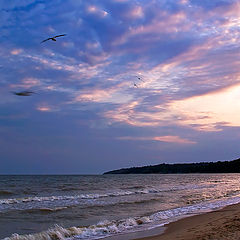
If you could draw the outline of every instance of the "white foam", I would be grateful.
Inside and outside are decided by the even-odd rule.
[[[6,240],[52,240],[52,239],[56,240],[60,240],[83,239],[88,239],[94,237],[101,238],[99,237],[108,236],[119,233],[124,232],[129,229],[133,229],[133,228],[145,223],[149,222],[149,220],[146,216],[142,218],[129,218],[124,220],[118,221],[102,221],[95,225],[92,225],[88,227],[78,227],[64,228],[60,226],[56,226],[44,232],[34,234],[24,235],[13,234],[13,235],[3,239]]]
[[[148,229],[163,225],[177,219],[185,216],[189,214],[197,214],[204,211],[206,212],[214,209],[218,209],[228,205],[235,204],[240,202],[240,197],[236,197],[234,198],[208,202],[204,202],[199,204],[191,205],[157,212],[149,216],[137,217],[131,217],[126,219],[120,220],[114,220],[110,221],[106,220],[100,222],[95,225],[92,225],[88,227],[78,227],[64,228],[60,226],[55,226],[55,227],[43,232],[34,234],[24,235],[13,234],[13,235],[4,239],[5,240],[70,240],[85,239],[100,238],[110,236],[115,234],[136,231],[140,229]]]

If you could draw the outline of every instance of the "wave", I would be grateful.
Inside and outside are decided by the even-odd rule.
[[[35,197],[16,198],[6,199],[0,199],[0,205],[3,204],[12,204],[19,203],[34,202],[51,201],[51,202],[59,200],[68,200],[87,199],[97,199],[107,197],[115,197],[131,195],[140,194],[156,193],[161,192],[154,189],[147,189],[149,190],[133,191],[135,192],[129,191],[124,191],[116,192],[101,194],[89,194],[71,195],[55,196],[39,197],[33,196]]]
[[[13,235],[3,239],[6,240],[47,240],[45,239],[52,240],[61,240],[68,239],[66,240],[81,239],[87,239],[95,237],[96,238],[105,237],[124,232],[127,230],[130,230],[142,224],[150,222],[150,219],[146,217],[140,218],[129,218],[124,220],[116,221],[107,221],[109,220],[102,221],[95,225],[92,225],[88,227],[76,227],[64,228],[57,225],[53,228],[51,228],[46,231],[40,233],[24,235],[13,234]]]
[[[0,196],[10,195],[14,195],[14,193],[10,191],[6,190],[0,190]]]
[[[34,197],[14,198],[4,199],[0,199],[0,205],[3,204],[14,204],[19,203],[36,202],[51,201],[51,202],[55,201],[64,200],[68,200],[89,199],[95,199],[111,197],[127,196],[131,195],[144,194],[155,194],[165,192],[174,191],[178,191],[186,189],[194,189],[203,188],[206,186],[198,186],[195,185],[191,186],[187,186],[168,188],[164,189],[151,188],[147,188],[139,190],[131,191],[119,191],[104,193],[95,193],[97,194],[92,193],[75,195],[67,195],[39,197],[35,196]]]
[[[75,187],[63,187],[59,189],[64,192],[67,191],[76,191],[81,190],[79,188]]]
[[[74,226],[69,228],[64,228],[58,225],[43,232],[33,234],[23,235],[13,234],[12,236],[4,238],[4,240],[68,240],[87,239],[107,237],[113,235],[135,231],[144,230],[165,225],[166,224],[180,218],[191,215],[214,210],[221,208],[228,205],[235,204],[240,202],[240,197],[236,197],[230,199],[214,201],[212,202],[206,202],[189,206],[180,207],[157,212],[153,214],[148,216],[136,217],[130,217],[126,219],[120,220],[114,220],[110,221],[108,220],[102,221],[94,225],[87,227],[78,227]]]
[[[23,210],[26,212],[29,213],[47,213],[56,212],[69,208],[67,207],[58,207],[54,208],[43,208],[35,209],[35,208]]]
[[[224,193],[219,193],[217,196],[216,194],[212,195],[203,193],[200,194],[199,192],[197,195],[192,194],[194,195],[189,194],[191,195],[188,196],[183,196],[182,198],[186,204],[195,204],[212,200],[216,200],[224,198],[234,197],[239,195],[240,194],[240,190],[238,189],[236,190],[230,190]]]

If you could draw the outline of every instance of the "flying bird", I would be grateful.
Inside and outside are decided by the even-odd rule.
[[[56,41],[56,38],[59,37],[65,36],[68,34],[60,34],[62,35],[57,35],[53,37],[48,38],[42,41],[41,43],[45,42],[49,40]]]
[[[138,85],[136,83],[132,84],[135,85],[133,86],[138,88]]]
[[[136,76],[138,79],[139,80],[143,82],[145,81],[143,80],[138,76]]]
[[[11,92],[14,94],[18,96],[30,96],[36,92],[28,91],[22,91],[20,92]]]
[[[137,83],[135,82],[133,83],[134,87],[138,88],[139,84],[138,86],[139,82]],[[139,81],[144,82],[144,80],[142,80],[139,76],[135,76],[137,77]]]

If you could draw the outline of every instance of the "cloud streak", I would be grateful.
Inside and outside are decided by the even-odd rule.
[[[193,141],[179,137],[180,136],[164,136],[146,137],[134,137],[126,136],[124,137],[119,137],[116,139],[122,140],[139,141],[156,141],[169,143],[186,144],[197,144],[195,143],[197,142]]]

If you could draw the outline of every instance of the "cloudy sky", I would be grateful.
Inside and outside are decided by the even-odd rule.
[[[2,0],[0,4],[0,97],[0,174],[45,174],[49,173],[62,174],[93,174],[119,168],[164,163],[177,163],[226,160],[239,158],[240,140],[240,2],[235,0],[82,0]],[[27,97],[15,96],[12,91],[33,91],[37,93]],[[45,39],[60,34],[68,34],[56,40],[39,43]]]

